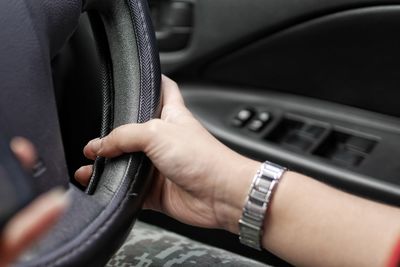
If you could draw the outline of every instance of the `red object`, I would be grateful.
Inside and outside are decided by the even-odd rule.
[[[400,267],[400,238],[399,241],[395,247],[393,251],[393,253],[391,257],[387,266],[390,267]]]

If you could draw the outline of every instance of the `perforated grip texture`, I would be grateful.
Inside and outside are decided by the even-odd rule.
[[[138,122],[145,122],[158,115],[160,111],[160,92],[161,74],[158,51],[153,28],[150,16],[143,15],[147,12],[148,5],[146,0],[126,0],[128,1],[135,31],[139,53],[140,71],[140,88],[141,92],[139,114]]]

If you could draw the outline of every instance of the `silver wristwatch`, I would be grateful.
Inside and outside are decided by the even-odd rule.
[[[265,162],[258,171],[253,180],[248,197],[247,197],[242,216],[239,222],[239,238],[241,243],[256,249],[261,250],[261,240],[263,232],[263,227],[265,215],[272,197],[272,195],[280,179],[287,169],[281,166],[269,162]]]

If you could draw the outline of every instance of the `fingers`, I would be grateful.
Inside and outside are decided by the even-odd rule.
[[[27,140],[27,139],[20,137],[14,137],[10,143],[10,147],[22,165],[26,170],[31,170],[34,166],[37,160],[36,151],[32,143]]]
[[[90,159],[95,160],[97,156],[108,157],[115,157],[125,153],[140,151],[144,151],[148,144],[151,133],[158,132],[158,125],[161,125],[160,120],[153,120],[143,124],[131,124],[122,126],[114,130],[107,136],[101,139],[95,139],[89,142],[85,147],[83,152],[86,157]],[[164,105],[184,106],[184,102],[178,87],[176,83],[167,77],[163,75],[162,80],[163,99]]]
[[[178,106],[184,106],[184,101],[181,94],[178,86],[174,81],[163,75],[162,78],[162,82],[161,86],[162,90],[162,94],[163,106],[169,105]]]
[[[98,156],[110,158],[118,156],[124,153],[128,153],[140,151],[145,151],[154,133],[159,133],[159,126],[162,122],[159,120],[153,120],[143,124],[130,124],[119,127],[115,129],[107,136],[101,139],[94,139],[87,144],[84,149],[84,153],[87,158],[94,160]]]
[[[76,171],[75,174],[75,178],[81,185],[86,186],[89,184],[90,178],[92,174],[93,170],[93,165],[86,165],[88,166],[83,166]]]
[[[84,148],[83,151],[84,156],[89,159],[94,160],[96,159],[97,155],[96,153],[97,149],[97,142],[101,142],[101,139],[99,138],[97,138],[90,141],[89,142]]]
[[[3,233],[1,243],[1,249],[0,266],[4,266],[13,260],[36,240],[40,236],[41,236],[53,225],[69,204],[69,200],[63,189],[55,189],[46,194],[41,196],[26,208],[16,215],[6,226]]]

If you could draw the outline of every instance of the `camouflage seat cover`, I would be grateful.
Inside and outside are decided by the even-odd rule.
[[[140,267],[155,266],[163,266],[167,267],[172,266],[244,266],[264,267],[268,266],[258,262],[218,248],[203,244],[185,237],[142,222],[136,222],[134,229],[130,234],[125,243],[109,262],[106,267],[125,267],[136,266]]]

